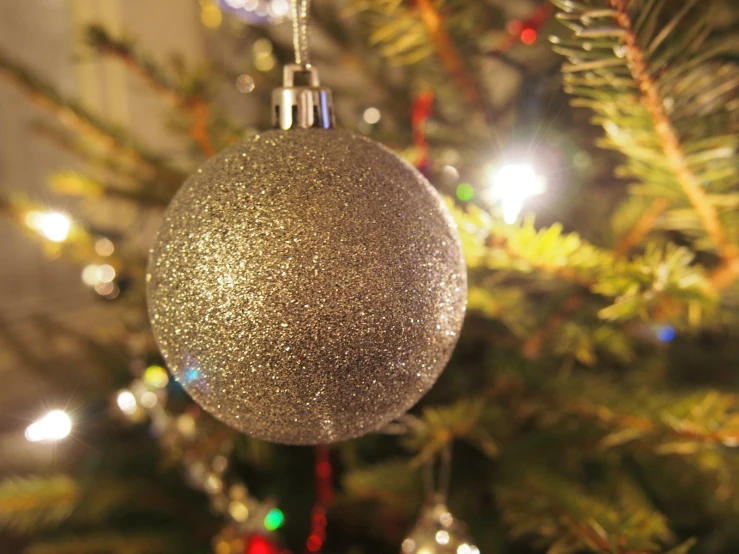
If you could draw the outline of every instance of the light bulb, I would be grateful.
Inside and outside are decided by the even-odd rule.
[[[37,212],[33,211],[28,213],[25,218],[26,224],[52,242],[63,242],[67,238],[72,226],[71,219],[65,214],[58,212]]]
[[[492,172],[488,198],[493,202],[499,204],[505,221],[510,224],[515,223],[527,199],[545,192],[545,179],[537,173],[531,165],[524,163],[508,163],[497,168]]]
[[[119,391],[116,398],[116,402],[121,411],[127,414],[133,414],[137,409],[137,403],[135,398],[132,392],[126,389]]]
[[[25,431],[25,436],[27,440],[31,442],[50,441],[57,441],[65,438],[70,434],[72,427],[72,422],[68,415],[62,410],[52,410],[35,422],[29,425]]]

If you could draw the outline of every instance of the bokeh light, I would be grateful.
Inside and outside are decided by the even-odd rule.
[[[137,409],[137,403],[135,398],[133,394],[130,390],[126,389],[119,391],[116,397],[116,402],[119,408],[122,412],[126,414],[130,414],[134,413]]]
[[[25,221],[27,225],[52,242],[62,242],[67,239],[72,225],[71,219],[67,215],[60,212],[39,212],[33,211],[26,214]]]
[[[25,436],[28,441],[33,442],[49,441],[50,442],[61,440],[65,438],[70,434],[72,427],[72,423],[70,417],[62,410],[52,410],[36,421],[28,426],[25,431]]]
[[[460,183],[456,189],[456,194],[458,199],[462,201],[467,202],[471,200],[474,196],[474,188],[468,183]]]
[[[280,509],[272,508],[265,517],[264,521],[264,525],[266,529],[270,531],[275,530],[282,526],[284,522],[284,514]]]
[[[381,113],[379,109],[375,107],[368,107],[363,114],[363,118],[365,122],[371,125],[377,124],[381,118]]]
[[[526,163],[508,163],[494,169],[490,177],[490,187],[487,195],[490,200],[500,206],[505,222],[510,224],[515,223],[526,202],[530,197],[542,194],[545,190],[545,180],[532,166]]]
[[[94,248],[96,253],[102,257],[106,257],[112,255],[115,249],[113,242],[109,238],[103,237],[98,239],[95,243]]]
[[[167,371],[159,365],[151,365],[145,370],[144,377],[144,381],[150,388],[160,389],[166,387],[169,381],[169,377]]]

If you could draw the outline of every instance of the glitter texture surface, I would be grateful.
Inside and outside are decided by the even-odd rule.
[[[343,130],[271,130],[235,145],[210,160],[187,180],[168,208],[148,265],[148,302],[154,334],[173,375],[204,409],[234,428],[261,439],[294,444],[326,443],[352,438],[377,429],[408,410],[431,387],[446,364],[456,342],[464,316],[466,297],[466,271],[456,228],[437,193],[420,173],[383,146]]]

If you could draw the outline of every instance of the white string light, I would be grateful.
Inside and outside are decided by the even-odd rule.
[[[40,212],[32,211],[27,214],[25,218],[26,225],[35,230],[52,242],[63,242],[68,237],[72,224],[71,219],[65,214],[58,212]]]
[[[531,165],[524,163],[509,163],[493,169],[490,179],[490,187],[487,194],[489,200],[500,206],[505,222],[510,224],[515,223],[527,199],[543,193],[546,188],[545,180]]]
[[[28,426],[25,431],[25,437],[29,442],[54,441],[62,440],[70,434],[72,427],[72,423],[70,417],[62,410],[52,410],[36,421]]]

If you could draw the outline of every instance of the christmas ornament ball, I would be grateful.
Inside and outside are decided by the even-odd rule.
[[[408,410],[432,386],[450,357],[462,324],[466,299],[466,270],[455,225],[437,193],[419,172],[386,148],[366,138],[341,130],[298,129],[271,131],[246,139],[209,160],[183,184],[168,208],[149,260],[147,291],[150,318],[156,340],[175,378],[204,409],[234,428],[261,439],[290,444],[318,444],[352,438],[377,429]]]

